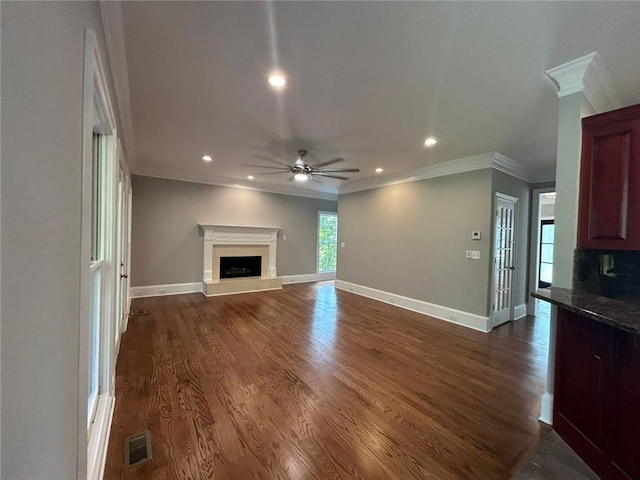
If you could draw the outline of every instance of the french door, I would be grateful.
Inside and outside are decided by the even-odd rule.
[[[492,323],[494,327],[513,319],[513,287],[514,281],[517,214],[517,205],[518,199],[496,192],[495,201],[493,266]]]

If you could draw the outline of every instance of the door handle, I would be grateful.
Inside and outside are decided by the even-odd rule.
[[[120,278],[128,278],[128,274],[122,274],[121,273]]]
[[[511,269],[509,270],[515,270],[516,268],[512,266],[507,268]]]

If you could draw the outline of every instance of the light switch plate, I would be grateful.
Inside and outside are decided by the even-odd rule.
[[[473,231],[472,234],[472,240],[481,240],[481,235],[482,235],[480,231]]]
[[[480,259],[480,251],[471,251],[472,255],[471,258],[474,259]]]

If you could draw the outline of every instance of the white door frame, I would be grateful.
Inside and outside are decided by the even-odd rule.
[[[497,324],[494,315],[496,288],[496,227],[497,203],[500,201],[513,204],[513,209],[514,213],[513,220],[513,246],[511,260],[512,268],[516,262],[518,242],[519,201],[519,198],[504,194],[499,192],[495,192],[493,200],[492,213],[492,235],[491,288],[491,307],[490,312],[492,328],[507,321],[514,321],[514,307],[513,295],[517,282],[517,278],[515,274],[510,275],[510,287],[509,318],[504,322]]]
[[[538,285],[539,273],[540,247],[539,243],[541,213],[540,194],[555,192],[555,186],[551,187],[537,188],[532,189],[532,210],[530,230],[531,234],[530,241],[529,276],[529,290],[536,290]],[[537,306],[536,299],[528,295],[527,310],[527,314],[534,316],[537,314]]]

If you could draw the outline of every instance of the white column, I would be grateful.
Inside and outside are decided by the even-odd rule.
[[[553,287],[573,288],[573,258],[576,245],[582,127],[581,120],[584,116],[611,110],[620,107],[620,102],[599,58],[599,54],[595,52],[546,71],[558,88],[559,106],[556,169],[556,191]],[[552,425],[555,352],[557,309],[553,307],[551,313],[548,367],[546,392],[542,395],[540,420]]]
[[[211,282],[213,279],[212,264],[213,266],[213,242],[214,234],[213,230],[206,229],[204,232],[204,239],[203,262],[203,282]]]
[[[270,234],[271,237],[269,245],[268,264],[268,277],[277,277],[276,260],[277,246],[277,242],[278,232],[273,230]]]

